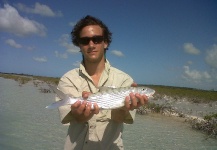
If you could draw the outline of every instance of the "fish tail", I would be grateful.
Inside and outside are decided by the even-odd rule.
[[[70,104],[70,99],[71,98],[67,97],[63,99],[55,102],[45,107],[48,109],[53,109],[61,107],[59,106],[63,106],[69,104]]]

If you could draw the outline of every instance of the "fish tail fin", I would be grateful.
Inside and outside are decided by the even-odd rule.
[[[57,101],[45,107],[45,108],[49,109],[53,109],[58,108],[61,106],[65,105],[70,104],[70,98],[69,97],[65,97],[64,99]]]

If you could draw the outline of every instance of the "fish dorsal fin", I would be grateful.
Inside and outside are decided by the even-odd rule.
[[[114,86],[102,86],[100,87],[99,88],[100,93],[101,92],[106,91],[117,88]]]

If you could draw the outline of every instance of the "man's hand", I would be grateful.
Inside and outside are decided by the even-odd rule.
[[[144,95],[141,95],[137,93],[136,94],[130,93],[130,95],[126,97],[125,102],[125,109],[128,110],[132,110],[136,109],[145,104],[148,102],[148,97]],[[130,86],[135,87],[137,87],[137,85],[138,84],[134,83]]]
[[[82,102],[78,100],[79,101],[75,102],[72,106],[71,104],[71,112],[75,118],[78,122],[85,122],[89,120],[94,114],[98,114],[99,112],[99,108],[97,104],[95,103],[93,104],[94,108],[92,111],[91,107],[92,103],[85,101]],[[82,95],[83,99],[87,99],[90,94],[90,92],[88,92],[84,91],[83,93],[82,91]]]
[[[127,114],[129,114],[129,110],[133,110],[136,109],[145,104],[149,101],[148,100],[147,96],[144,96],[137,93],[137,94],[130,93],[130,95],[125,98],[125,106],[121,107],[123,108],[112,110],[112,111],[111,115],[112,119],[113,120],[119,123],[125,122],[124,121],[124,120]],[[134,83],[130,86],[135,87],[138,85],[135,83]]]

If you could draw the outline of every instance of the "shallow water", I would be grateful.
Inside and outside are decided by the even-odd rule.
[[[217,149],[217,140],[213,139],[206,139],[208,136],[192,129],[190,126],[180,119],[168,117],[160,115],[144,115],[146,116],[136,115],[136,122],[133,126],[128,125],[125,129],[124,139],[124,143],[127,149],[132,150],[160,150],[164,149],[169,150],[167,149],[175,150],[173,149],[188,150],[212,150]]]
[[[54,101],[54,93],[40,93],[39,88],[33,86],[32,81],[20,87],[16,81],[0,78],[0,117],[1,121],[0,126],[0,149],[5,150],[59,150],[63,149],[64,140],[67,132],[67,127],[60,124],[59,118],[57,110],[48,110],[44,107]],[[187,124],[175,119],[160,116],[145,115],[147,116],[136,116],[135,124],[131,125],[125,125],[125,129],[123,137],[126,150],[160,149],[197,149],[202,150],[213,149],[217,149],[217,140],[211,139],[206,140],[206,136],[199,132],[192,130]],[[42,85],[40,86],[46,87],[46,85]]]

